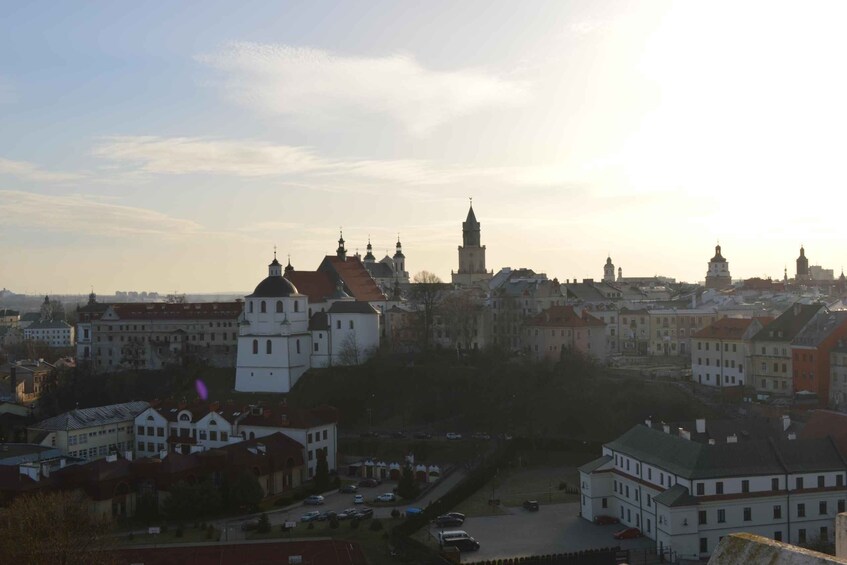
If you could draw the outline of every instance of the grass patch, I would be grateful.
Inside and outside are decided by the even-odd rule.
[[[207,530],[203,528],[184,527],[181,538],[176,536],[177,527],[171,525],[166,531],[160,534],[123,534],[117,538],[117,547],[123,547],[141,545],[157,545],[179,543],[185,543],[212,542],[217,541],[221,534],[221,530],[215,528],[211,539],[207,537]]]

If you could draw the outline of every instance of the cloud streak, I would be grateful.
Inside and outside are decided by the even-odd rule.
[[[0,158],[0,174],[13,176],[19,179],[27,181],[44,182],[67,182],[79,180],[86,177],[84,174],[79,173],[46,171],[31,162],[10,160],[11,159]]]
[[[216,53],[196,56],[197,60],[224,73],[222,85],[228,97],[240,104],[274,115],[294,116],[311,124],[344,120],[352,117],[367,121],[375,115],[388,116],[416,136],[426,135],[438,126],[458,117],[481,111],[523,104],[529,98],[527,85],[476,69],[445,71],[427,69],[410,55],[399,54],[382,57],[353,57],[336,55],[319,49],[293,47],[286,45],[236,42],[228,44]]]
[[[6,225],[21,228],[74,233],[89,235],[115,237],[157,236],[169,238],[202,234],[207,232],[201,225],[193,221],[174,217],[150,209],[105,203],[86,196],[77,195],[57,196],[10,190],[0,190],[0,211]]]

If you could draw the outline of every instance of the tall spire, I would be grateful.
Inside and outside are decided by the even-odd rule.
[[[291,264],[290,257],[290,253],[288,256],[288,261],[286,266],[284,270],[285,272],[286,273],[290,273],[288,272],[294,271],[294,267]]]
[[[269,276],[273,277],[277,277],[282,275],[281,266],[277,259],[277,250],[275,245],[274,247],[274,253],[272,262],[268,266]]]
[[[375,257],[372,252],[372,247],[370,235],[368,237],[368,242],[366,248],[367,253],[366,254],[363,261],[367,263],[375,262]]]
[[[343,259],[341,260],[346,260],[346,250],[344,246],[345,242],[343,238],[343,233],[340,227],[339,230],[340,235],[338,242],[339,245],[336,251],[338,258]]]
[[[463,223],[463,245],[466,247],[480,247],[480,224],[477,220],[472,205],[472,199],[471,197],[469,209],[466,220]]]

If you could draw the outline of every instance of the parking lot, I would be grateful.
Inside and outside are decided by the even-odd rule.
[[[463,554],[462,561],[470,562],[501,558],[561,553],[616,546],[627,549],[646,548],[654,547],[654,543],[646,538],[627,540],[614,540],[613,533],[625,527],[620,525],[598,526],[578,517],[579,503],[542,504],[538,512],[529,512],[521,508],[505,508],[508,514],[496,516],[469,517],[461,527],[448,529],[464,529],[481,544],[479,552]],[[438,528],[433,527],[429,530],[431,542],[436,543]]]

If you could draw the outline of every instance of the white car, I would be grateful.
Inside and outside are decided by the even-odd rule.
[[[358,494],[354,496],[354,501],[353,499],[354,504],[364,504],[364,499],[363,495],[359,494]]]
[[[312,495],[303,500],[303,504],[308,505],[320,505],[324,504],[324,497],[320,495]]]
[[[446,433],[446,438],[449,440],[457,440],[462,439],[462,435],[458,433],[450,432]]]
[[[321,515],[321,511],[312,511],[305,513],[301,516],[300,521],[303,522],[310,522],[316,520]]]
[[[376,500],[380,502],[393,502],[397,499],[394,493],[384,493],[378,496],[377,495]]]

